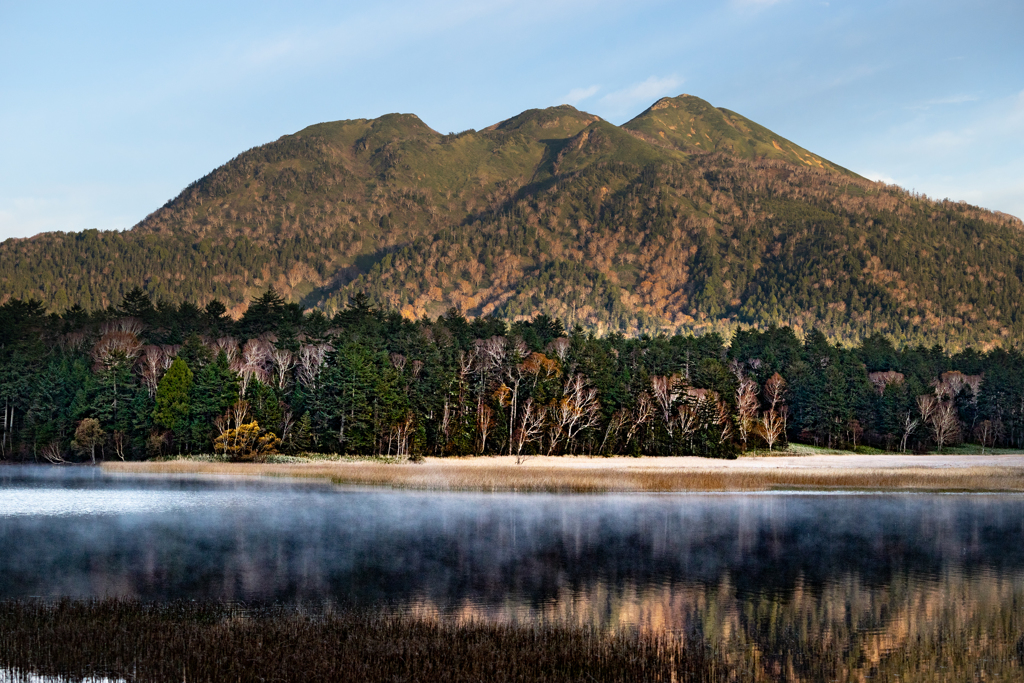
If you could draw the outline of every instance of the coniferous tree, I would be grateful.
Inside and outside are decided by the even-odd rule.
[[[193,449],[208,450],[212,447],[212,432],[214,420],[223,413],[238,400],[238,377],[230,368],[225,352],[221,350],[213,362],[206,365],[196,372],[190,393],[188,422],[189,426],[189,439]]]
[[[283,412],[279,398],[275,390],[270,386],[256,379],[250,385],[245,397],[249,404],[254,418],[264,430],[271,432],[280,437],[282,429]]]
[[[301,453],[309,451],[313,447],[312,432],[312,420],[309,412],[307,410],[301,417],[295,427],[290,440],[290,452],[295,453]]]
[[[176,436],[180,437],[186,434],[187,426],[187,420],[190,410],[190,395],[193,383],[193,374],[186,363],[180,358],[175,358],[170,367],[158,384],[155,399],[155,407],[153,411],[153,420],[156,425],[174,431]]]

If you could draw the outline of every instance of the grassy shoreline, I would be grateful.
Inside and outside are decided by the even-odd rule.
[[[952,492],[1024,492],[1024,456],[1009,456],[1004,464],[996,455],[972,465],[971,458],[929,460],[929,456],[862,456],[820,455],[738,459],[730,462],[690,458],[637,458],[537,457],[518,465],[510,457],[428,458],[417,464],[355,459],[298,461],[270,463],[232,463],[187,459],[141,462],[107,462],[102,466],[106,472],[126,474],[255,476],[322,480],[339,485],[377,486],[421,490],[454,491],[603,493],[608,492],[749,492],[783,490],[945,491]]]

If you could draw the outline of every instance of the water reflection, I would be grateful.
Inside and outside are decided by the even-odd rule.
[[[126,596],[155,600],[203,598],[396,606],[406,611],[479,619],[557,620],[591,624],[603,629],[638,628],[697,633],[745,656],[756,650],[770,676],[801,665],[774,655],[796,641],[811,649],[856,642],[857,663],[839,664],[860,671],[879,667],[885,653],[908,646],[941,648],[958,639],[965,654],[998,641],[1010,662],[1024,647],[1020,640],[1024,597],[1024,500],[1021,496],[875,495],[703,495],[587,496],[460,494],[341,490],[310,484],[109,478],[88,470],[61,471],[6,468],[0,476],[0,597],[53,596]]]

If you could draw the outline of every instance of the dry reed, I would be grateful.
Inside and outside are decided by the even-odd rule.
[[[235,604],[192,602],[153,604],[125,600],[0,602],[0,677],[28,681],[39,675],[69,681],[106,679],[136,682],[334,681],[387,682],[636,681],[886,681],[919,682],[978,680],[1020,680],[1024,663],[1021,612],[1012,602],[980,611],[946,599],[912,628],[898,618],[882,633],[850,623],[849,608],[838,610],[844,618],[836,624],[812,593],[803,599],[779,601],[779,596],[755,595],[732,630],[709,633],[622,632],[611,634],[573,625],[461,622],[374,611],[307,610],[300,607],[249,608]]]
[[[588,493],[613,492],[692,492],[798,490],[892,490],[970,492],[1024,492],[1024,470],[1012,467],[958,467],[940,468],[918,467],[868,468],[722,468],[642,466],[624,466],[611,459],[607,465],[589,463],[584,467],[538,464],[519,466],[504,461],[480,463],[478,459],[448,460],[433,460],[423,463],[393,464],[374,462],[326,462],[275,464],[226,463],[180,460],[160,462],[115,462],[103,464],[107,471],[128,474],[195,474],[325,479],[337,484],[447,491],[569,492]]]
[[[415,681],[447,682],[578,681],[725,681],[724,666],[700,644],[686,645],[678,638],[649,634],[604,634],[582,627],[503,624],[458,623],[371,612],[329,612],[311,615],[298,609],[252,610],[212,603],[183,602],[160,605],[117,600],[79,601],[64,600],[57,602],[0,602],[0,666],[29,680],[29,674],[60,677],[69,680],[106,677],[136,682],[335,681],[386,682]]]

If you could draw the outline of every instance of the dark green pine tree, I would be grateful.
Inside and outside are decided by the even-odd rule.
[[[332,322],[321,310],[317,309],[312,311],[304,317],[302,324],[302,329],[306,336],[309,343],[314,344],[319,344],[327,342],[329,338],[328,331]]]
[[[30,406],[25,415],[25,429],[35,452],[52,444],[61,449],[65,448],[74,431],[74,422],[71,412],[75,393],[74,388],[75,384],[72,372],[72,365],[65,356],[51,361],[37,379]]]
[[[282,432],[283,412],[279,397],[272,387],[254,378],[250,384],[245,397],[249,403],[253,418],[257,421],[261,428],[274,433],[280,437]]]
[[[131,368],[132,362],[130,358],[122,356],[109,359],[106,365],[95,373],[95,393],[92,399],[93,413],[99,420],[104,430],[108,432],[129,430],[129,415],[125,407],[138,388],[138,382]]]
[[[312,420],[309,411],[306,411],[299,420],[294,429],[290,441],[289,448],[290,452],[297,454],[307,452],[311,449],[313,444],[312,437]]]
[[[333,416],[334,436],[345,453],[371,453],[376,447],[377,429],[407,405],[407,398],[396,391],[398,376],[383,353],[372,351],[364,345],[349,342],[336,351],[329,366],[324,372],[324,385],[329,388],[331,396],[328,413]]]
[[[251,300],[250,304],[239,323],[241,333],[246,337],[255,337],[266,332],[276,332],[283,319],[285,311],[285,301],[272,286],[262,295]]]
[[[213,362],[206,365],[196,373],[190,394],[190,403],[188,419],[189,427],[189,445],[193,450],[208,451],[212,449],[212,424],[214,419],[225,411],[238,400],[238,376],[231,370],[225,352],[221,351]]]
[[[156,396],[156,403],[153,413],[153,420],[156,425],[174,431],[177,438],[186,437],[188,424],[187,418],[190,412],[190,394],[193,383],[193,374],[186,363],[180,358],[175,358],[171,366],[160,381],[157,387]]]
[[[202,315],[202,323],[206,332],[214,336],[218,336],[226,332],[230,327],[232,321],[226,315],[227,309],[223,302],[218,299],[212,299],[206,306]]]
[[[151,299],[140,287],[135,287],[126,293],[117,311],[119,313],[126,316],[139,318],[147,324],[151,323],[156,312]]]
[[[202,341],[196,333],[192,333],[186,339],[182,347],[178,352],[177,357],[183,360],[193,371],[197,372],[213,361],[213,353]]]

